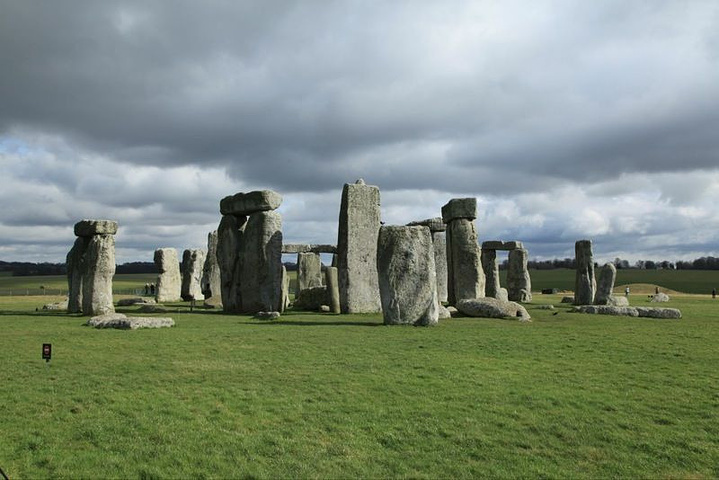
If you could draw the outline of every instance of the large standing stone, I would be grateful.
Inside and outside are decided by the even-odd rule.
[[[205,250],[199,249],[188,249],[183,252],[182,271],[182,284],[181,293],[182,299],[186,301],[195,300],[203,300],[204,296],[202,292],[202,285],[201,283],[206,254]]]
[[[207,253],[204,264],[201,284],[202,288],[202,292],[205,298],[210,298],[214,296],[221,297],[221,280],[220,271],[217,259],[218,232],[216,230],[208,234]]]
[[[281,214],[274,211],[262,211],[251,215],[245,227],[243,237],[240,243],[240,294],[242,311],[248,313],[255,313],[259,311],[279,311],[282,300],[282,224]]]
[[[223,309],[226,312],[236,313],[241,311],[241,293],[240,289],[241,261],[239,251],[247,221],[247,216],[224,215],[221,220],[218,229],[217,261],[220,269],[221,285],[221,293]]]
[[[326,285],[329,304],[330,312],[337,314],[341,313],[340,299],[338,275],[338,271],[336,267],[327,267],[325,270]]]
[[[156,288],[156,300],[158,303],[169,302],[175,302],[181,300],[181,289],[182,279],[179,267],[179,262],[177,252],[174,248],[160,248],[155,251],[154,256],[154,262],[159,271]]]
[[[425,226],[429,227],[432,237],[434,249],[436,275],[437,279],[437,292],[439,302],[447,302],[447,269],[446,230],[446,225],[440,216],[433,218],[411,222],[406,225],[411,226]]]
[[[616,278],[616,267],[611,263],[607,263],[602,266],[599,272],[594,304],[598,305],[607,305],[612,294]]]
[[[376,261],[377,255],[377,241],[380,224],[380,195],[378,187],[365,184],[361,179],[354,184],[344,184],[340,210],[337,247],[338,251],[337,265],[338,269],[341,307],[343,313],[373,313],[381,310]]]
[[[239,193],[223,198],[220,203],[220,211],[222,215],[226,215],[245,216],[264,211],[269,211],[277,209],[282,202],[282,197],[279,193],[269,190],[263,190],[261,191],[255,191],[244,193]]]
[[[527,266],[528,262],[528,251],[524,249],[509,250],[508,259],[507,284],[508,296],[509,301],[522,302],[531,302],[532,298],[531,289],[531,281]]]
[[[596,291],[596,282],[594,270],[594,265],[591,240],[580,240],[575,243],[575,253],[576,267],[575,286],[574,305],[593,305]]]
[[[68,313],[78,313],[82,312],[82,282],[84,271],[84,255],[86,251],[89,240],[87,237],[78,237],[75,241],[74,245],[67,255],[66,259],[68,286],[68,305],[67,309]]]
[[[438,323],[439,310],[436,288],[436,274],[434,260],[434,250],[429,228],[420,226],[382,226],[379,232],[377,251],[377,264],[382,311],[385,324],[434,325]]]
[[[482,248],[481,253],[481,262],[485,278],[485,297],[497,298],[500,288],[499,263],[498,265],[496,250]]]
[[[279,312],[282,313],[288,308],[290,303],[289,296],[290,279],[285,266],[282,264],[282,290],[281,294],[282,300],[281,300]]]
[[[306,253],[298,253],[297,262],[297,271],[298,293],[305,289],[309,288],[318,287],[323,285],[322,278],[322,267],[320,254],[308,252]]]
[[[484,297],[485,279],[480,260],[480,249],[478,243],[478,238],[475,224],[473,220],[462,218],[450,221],[447,230],[447,258],[448,280],[448,302],[454,306],[458,300]]]
[[[113,235],[95,235],[89,238],[83,261],[82,298],[82,311],[84,315],[102,315],[114,312],[112,288],[112,278],[115,272],[115,243]]]

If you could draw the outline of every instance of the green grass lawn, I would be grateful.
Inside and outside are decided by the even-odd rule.
[[[450,319],[433,328],[384,327],[379,315],[286,314],[280,321],[268,322],[214,312],[190,313],[182,303],[173,329],[132,331],[98,330],[83,326],[84,317],[35,310],[44,297],[0,297],[0,376],[3,394],[0,403],[0,465],[10,478],[93,478],[364,477],[715,478],[719,477],[719,302],[706,297],[673,296],[669,305],[683,309],[685,319],[673,321],[571,314],[558,303],[561,295],[537,295],[529,308],[533,323],[486,319]],[[41,359],[41,343],[53,343],[53,360],[47,365]],[[535,308],[537,304],[551,302],[559,307],[554,312]],[[637,296],[632,303],[646,302],[645,296]]]

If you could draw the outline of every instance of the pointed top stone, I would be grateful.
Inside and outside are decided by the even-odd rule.
[[[223,198],[220,203],[220,211],[222,215],[248,215],[263,211],[269,211],[277,209],[282,204],[282,197],[279,193],[269,190],[263,190],[244,193],[242,192]]]

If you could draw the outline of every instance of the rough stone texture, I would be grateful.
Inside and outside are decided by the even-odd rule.
[[[635,307],[602,305],[582,305],[573,307],[569,312],[580,313],[626,316],[637,317],[639,316],[637,309]]]
[[[117,306],[131,306],[138,305],[155,304],[156,302],[154,299],[141,297],[134,297],[130,298],[125,298],[117,300]]]
[[[565,296],[561,299],[560,303],[568,303],[573,304],[574,302],[574,296]]]
[[[212,297],[206,298],[205,299],[203,303],[203,306],[207,308],[216,308],[221,309],[223,308],[221,296],[220,294],[219,294]]]
[[[255,314],[254,317],[255,318],[263,320],[275,320],[281,317],[281,313],[277,311],[272,311],[268,312],[260,311]]]
[[[67,310],[68,308],[68,299],[65,299],[64,301],[46,304],[43,306],[43,310]]]
[[[88,245],[89,239],[85,237],[78,237],[75,241],[73,246],[67,255],[66,259],[68,288],[68,313],[78,313],[82,312],[82,283],[84,267],[83,258]]]
[[[298,253],[297,262],[297,275],[298,291],[323,285],[323,280],[321,260],[320,255],[316,253],[306,252],[308,253]]]
[[[594,265],[591,240],[580,240],[575,243],[576,273],[575,280],[574,305],[590,305],[594,303],[596,288],[596,282],[594,270]]]
[[[477,207],[476,198],[473,197],[469,198],[464,198],[452,199],[442,207],[442,219],[444,223],[448,224],[453,220],[461,219],[472,220],[476,219],[477,215]]]
[[[497,293],[496,299],[502,301],[509,301],[509,297],[507,289],[501,287]]]
[[[329,253],[334,254],[337,252],[337,248],[335,245],[323,244],[284,244],[282,247],[282,253],[284,254],[305,253],[309,252],[314,253]]]
[[[447,237],[448,303],[453,304],[462,299],[470,299],[483,297],[485,289],[485,279],[480,260],[480,250],[477,240],[477,233],[474,221],[466,219],[458,219],[449,223],[446,233]]]
[[[500,240],[496,241],[487,241],[483,242],[481,246],[482,250],[494,250],[509,251],[517,249],[523,249],[523,244],[519,241],[503,241]]]
[[[74,225],[74,230],[75,236],[82,237],[91,237],[95,235],[115,235],[118,228],[118,224],[116,221],[106,220],[89,220],[85,219],[78,222]]]
[[[606,305],[619,306],[629,306],[629,299],[623,296],[618,296],[610,295],[606,300]]]
[[[485,277],[485,296],[488,297],[496,298],[500,288],[499,264],[497,260],[496,250],[492,249],[486,249],[482,248],[481,253],[481,261],[482,267]]]
[[[263,190],[261,191],[255,191],[244,193],[239,193],[223,198],[220,203],[220,211],[222,215],[246,216],[255,213],[265,211],[271,211],[276,209],[282,204],[282,197],[279,193],[269,190]]]
[[[251,215],[248,219],[240,246],[240,286],[241,308],[244,313],[255,313],[259,311],[279,311],[282,301],[282,218],[278,212],[270,211],[263,211]]]
[[[343,188],[339,218],[337,250],[338,248],[337,261],[340,293],[341,313],[373,313],[381,310],[376,261],[377,253],[377,241],[380,225],[380,193],[378,187],[365,184],[359,181],[354,184],[345,184]]]
[[[158,305],[147,304],[145,305],[141,305],[137,311],[140,313],[168,313],[174,311],[178,313],[179,309],[171,309],[163,307]]]
[[[331,313],[337,314],[341,313],[341,309],[339,289],[338,270],[336,267],[327,267],[325,270],[325,281],[327,292],[327,298]]]
[[[596,294],[594,303],[597,305],[608,305],[609,299],[613,291],[616,278],[616,268],[613,263],[606,263],[599,270]]]
[[[553,310],[556,308],[552,305],[539,305],[535,307],[535,308],[539,310]]]
[[[436,275],[434,257],[434,249],[429,228],[421,226],[384,226],[380,228],[377,249],[377,265],[383,318],[386,325],[407,324],[426,326],[438,324],[439,318]]]
[[[128,317],[120,313],[113,313],[93,317],[87,321],[86,325],[99,328],[131,329],[133,330],[143,328],[162,328],[175,326],[175,322],[172,318],[150,317]]]
[[[432,231],[432,239],[434,250],[435,267],[437,282],[437,293],[439,302],[445,302],[448,300],[447,285],[448,280],[447,265],[447,258],[446,235],[444,231]]]
[[[465,315],[473,317],[496,318],[506,318],[528,320],[531,318],[526,309],[518,303],[509,301],[505,302],[492,297],[483,297],[485,298],[467,299],[462,299],[457,304],[458,311]]]
[[[157,267],[159,272],[157,280],[155,295],[156,301],[160,303],[167,302],[175,302],[181,300],[181,289],[182,279],[179,266],[177,251],[173,248],[160,248],[155,251],[154,256],[154,262]]]
[[[439,320],[451,318],[451,313],[449,309],[440,304],[438,306],[438,318]]]
[[[507,283],[508,296],[509,300],[524,303],[532,301],[531,286],[531,280],[527,266],[528,258],[528,251],[524,249],[509,250],[508,260]]]
[[[218,232],[216,230],[208,234],[207,251],[203,267],[201,285],[202,289],[202,293],[205,298],[209,298],[213,296],[221,297],[221,278],[219,266],[217,259]]]
[[[284,313],[285,310],[289,307],[290,303],[289,293],[290,287],[290,279],[285,266],[282,264],[282,289],[281,296],[282,298],[280,306],[280,313]]]
[[[639,317],[655,318],[660,319],[681,319],[682,315],[680,310],[673,308],[647,307],[636,307],[637,312],[638,310]]]
[[[241,293],[240,288],[241,266],[241,260],[239,252],[247,222],[247,217],[243,216],[224,215],[221,220],[218,229],[217,261],[220,269],[221,287],[221,302],[223,306],[223,311],[230,313],[236,313],[241,311]]]
[[[298,294],[293,304],[293,308],[296,310],[300,310],[315,311],[319,310],[322,305],[328,304],[328,292],[326,287],[315,287],[313,288],[305,289]]]
[[[652,297],[651,302],[655,303],[664,302],[668,302],[671,298],[666,294],[662,292],[656,294]]]
[[[443,221],[441,217],[435,217],[433,218],[411,222],[406,225],[409,226],[424,226],[428,227],[432,233],[439,232],[444,232],[446,229],[446,225]]]
[[[181,296],[184,301],[197,300],[203,300],[204,296],[202,292],[202,285],[201,283],[206,254],[205,250],[199,249],[187,249],[183,252],[182,269],[182,277]]]
[[[114,312],[112,289],[112,278],[115,272],[115,241],[113,235],[97,235],[90,237],[83,259],[84,263],[82,285],[82,314],[93,316]]]

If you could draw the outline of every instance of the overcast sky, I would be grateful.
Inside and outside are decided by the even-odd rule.
[[[156,247],[202,247],[219,222],[219,199],[243,190],[272,189],[282,193],[283,234],[287,243],[335,243],[342,185],[360,178],[380,187],[383,220],[391,225],[440,215],[441,206],[453,197],[477,197],[479,239],[523,240],[533,258],[573,257],[576,239],[592,238],[596,258],[676,260],[719,254],[719,1],[668,1],[398,1],[71,1],[0,0],[0,260],[61,262],[74,241],[72,226],[83,217],[118,220],[117,262],[150,261]]]

